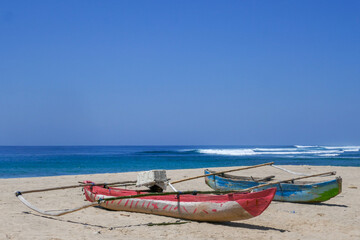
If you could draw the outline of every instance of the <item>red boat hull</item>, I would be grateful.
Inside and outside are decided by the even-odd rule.
[[[205,194],[189,195],[180,195],[178,199],[177,195],[152,196],[104,201],[101,206],[108,209],[115,210],[136,212],[153,214],[199,221],[212,221],[216,222],[242,220],[251,218],[260,215],[270,204],[276,192],[276,188],[253,193],[239,193],[220,195]],[[86,186],[84,189],[86,199],[91,202],[112,197],[130,196],[133,195],[144,194],[147,192],[141,192],[116,188],[106,188],[99,186]],[[88,181],[85,183],[92,183]]]

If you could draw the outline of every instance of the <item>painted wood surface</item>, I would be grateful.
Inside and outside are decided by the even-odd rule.
[[[242,220],[252,218],[261,214],[270,204],[275,194],[276,188],[272,188],[254,193],[239,193],[219,195],[202,194],[192,195],[179,195],[155,196],[147,197],[112,200],[100,203],[100,206],[108,209],[161,215],[185,219],[200,221],[212,221],[216,222]],[[103,199],[121,196],[136,195],[140,192],[116,188],[104,188],[100,186],[86,186],[84,189],[85,196],[88,201],[93,202]]]
[[[254,191],[261,191],[265,189],[276,187],[276,193],[274,199],[276,201],[292,202],[305,203],[314,203],[323,202],[328,200],[332,198],[341,193],[342,180],[341,177],[336,177],[338,178],[328,181],[318,182],[314,183],[304,184],[283,183],[271,185],[264,187],[260,187]],[[244,180],[234,179],[224,177],[216,175],[205,177],[205,181],[207,185],[216,190],[224,191],[231,190],[240,190],[260,185],[267,182],[260,182]],[[211,173],[209,171],[205,170],[205,174]]]

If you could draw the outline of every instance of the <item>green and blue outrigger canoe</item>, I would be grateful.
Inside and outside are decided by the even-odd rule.
[[[269,185],[255,189],[254,191],[259,191],[270,188],[276,187],[277,189],[274,199],[276,201],[304,203],[317,203],[326,201],[341,193],[342,187],[342,181],[341,177],[337,177],[337,178],[329,181],[315,182],[295,182],[278,183],[273,185]],[[262,179],[249,177],[235,176],[221,173],[218,175],[211,175],[206,177],[205,180],[206,184],[215,190],[223,191],[236,190],[240,190],[250,188],[268,183],[275,176],[270,176]],[[208,170],[205,170],[205,174],[211,174],[216,172]]]

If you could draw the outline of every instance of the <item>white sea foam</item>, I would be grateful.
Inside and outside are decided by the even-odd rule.
[[[316,145],[312,146],[311,146],[297,145],[293,145],[297,148],[315,148],[319,146],[314,146]]]
[[[360,151],[360,148],[352,148],[348,149],[343,149],[344,152],[356,152]]]
[[[252,150],[256,151],[260,151],[264,152],[271,151],[293,151],[298,149],[295,148],[256,148]]]
[[[200,153],[207,154],[221,155],[238,156],[243,156],[256,155],[257,153],[250,149],[200,149],[198,150]]]
[[[272,155],[270,154],[277,155],[306,155],[313,154],[311,155],[322,154],[339,154],[343,152],[344,151],[334,150],[309,150],[307,151],[297,151],[289,152],[291,151],[279,152],[260,152],[258,153],[263,154]]]
[[[345,152],[358,152],[360,150],[360,146],[325,146],[322,148],[329,149],[336,149],[343,150]]]
[[[327,153],[329,154],[321,154],[318,156],[327,157],[335,157],[341,155],[339,154],[335,154],[329,153],[331,154]]]
[[[323,155],[327,154],[338,155],[344,152],[344,151],[340,149],[329,150],[323,149],[325,150],[305,150],[293,151],[289,151],[289,149],[284,150],[286,151],[281,151],[282,149],[281,148],[277,149],[272,148],[272,149],[261,148],[260,152],[258,147],[253,149],[198,149],[198,152],[204,154],[220,155],[235,156],[243,156],[264,155]]]

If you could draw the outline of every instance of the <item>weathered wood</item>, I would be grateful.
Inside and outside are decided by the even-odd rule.
[[[231,172],[244,170],[249,169],[265,166],[274,164],[274,162],[271,162],[267,163],[256,165],[244,167],[228,170],[218,172],[209,174],[201,175],[184,179],[171,182],[171,184],[175,184],[178,183],[195,179],[209,176],[213,175],[217,175],[219,174]]]

